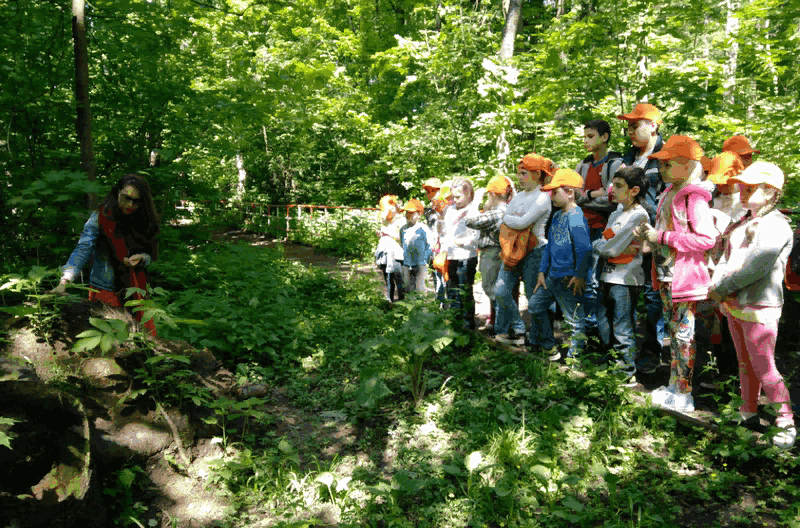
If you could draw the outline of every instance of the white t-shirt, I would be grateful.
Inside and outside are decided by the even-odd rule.
[[[524,229],[533,225],[532,233],[537,237],[537,248],[547,243],[545,228],[552,209],[550,196],[538,187],[529,191],[520,191],[513,197],[506,210],[503,221],[507,226],[513,229]]]

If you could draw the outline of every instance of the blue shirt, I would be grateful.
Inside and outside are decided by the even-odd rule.
[[[588,265],[592,247],[590,239],[588,223],[580,207],[576,207],[567,213],[559,209],[554,213],[548,235],[548,242],[544,247],[539,271],[552,278],[559,278],[575,276],[586,280],[588,276]]]
[[[63,269],[62,276],[72,282],[92,257],[93,261],[89,280],[89,284],[97,289],[115,291],[115,278],[114,269],[107,252],[97,251],[97,245],[100,238],[106,236],[101,233],[98,212],[93,212],[84,227],[77,245],[73,251]],[[148,266],[151,261],[151,256],[146,254],[141,265]]]
[[[432,251],[431,245],[429,241],[429,230],[418,221],[415,225],[411,226],[405,225],[400,232],[401,243],[403,247],[403,266],[416,267],[426,266],[431,257]]]

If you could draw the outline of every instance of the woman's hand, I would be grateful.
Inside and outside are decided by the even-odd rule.
[[[127,257],[123,260],[123,264],[127,266],[134,267],[138,266],[145,258],[145,254],[134,254],[133,256]]]
[[[545,288],[543,289],[548,289],[546,285],[546,281],[545,274],[541,272],[539,272],[537,280],[537,282],[533,291],[533,293],[537,293],[535,292],[541,287]]]
[[[66,285],[68,281],[65,279],[61,279],[60,283],[54,288],[49,292],[50,294],[61,295],[66,295]]]

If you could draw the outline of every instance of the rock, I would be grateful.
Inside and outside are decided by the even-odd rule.
[[[88,384],[93,387],[101,389],[114,388],[121,388],[128,384],[128,375],[117,363],[114,359],[108,358],[89,358],[81,366],[81,370]]]
[[[133,457],[140,457],[145,458],[162,451],[169,446],[172,441],[171,433],[166,428],[160,429],[148,424],[135,422],[126,424],[121,429],[95,435],[93,442],[97,458],[104,461],[115,460],[123,460]]]

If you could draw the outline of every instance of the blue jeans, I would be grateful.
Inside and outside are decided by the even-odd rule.
[[[601,283],[601,289],[605,303],[597,312],[598,329],[605,343],[609,343],[612,332],[615,339],[614,349],[620,354],[620,358],[629,366],[634,366],[636,351],[636,337],[635,333],[636,323],[636,304],[640,287],[606,283]]]
[[[450,301],[449,306],[456,312],[463,323],[464,327],[470,330],[475,330],[475,304],[473,290],[474,281],[477,269],[478,257],[473,257],[466,260],[450,260],[448,270],[449,279],[447,283],[447,299]]]
[[[512,290],[520,276],[525,285],[526,298],[530,300],[535,286],[544,246],[538,246],[527,254],[523,260],[510,270],[506,269],[505,265],[500,269],[495,287],[496,307],[495,334],[507,334],[511,328],[519,335],[524,335],[526,330],[524,322],[520,315],[518,306],[514,300]]]
[[[651,273],[652,257],[650,253],[643,256],[643,265],[645,273],[645,284],[643,292],[646,311],[646,323],[644,341],[644,348],[652,350],[656,355],[660,354],[661,347],[664,339],[668,336],[668,332],[663,315],[663,308],[660,293],[652,289]]]
[[[529,302],[529,308],[532,320],[531,341],[536,340],[546,351],[556,346],[556,341],[547,314],[547,310],[553,301],[557,302],[563,312],[564,320],[571,333],[570,338],[570,346],[566,357],[577,357],[584,347],[585,337],[585,323],[584,306],[586,302],[584,296],[576,296],[567,285],[570,278],[556,278],[546,277],[546,288],[540,287]]]
[[[391,273],[387,273],[387,265],[380,265],[379,267],[383,273],[386,289],[385,297],[390,303],[394,302],[395,292],[397,295],[397,300],[404,300],[404,290],[401,271]],[[402,266],[398,266],[399,269]]]
[[[596,252],[592,251],[589,261],[587,282],[584,294],[586,301],[585,311],[586,317],[587,327],[594,327],[598,324],[597,317],[597,313],[603,306],[603,300],[600,294],[601,290],[601,286],[597,276],[597,268],[599,256]],[[599,239],[602,235],[604,228],[589,228],[590,242],[594,243],[595,240]]]

